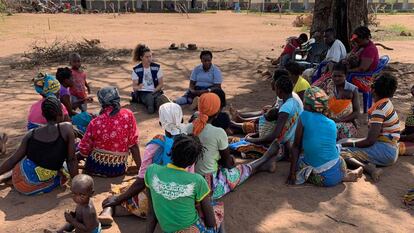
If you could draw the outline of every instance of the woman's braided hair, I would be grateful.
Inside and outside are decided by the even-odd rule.
[[[292,93],[294,87],[292,82],[288,76],[284,75],[281,75],[277,80],[275,84],[276,88],[283,91],[285,94],[289,94]]]
[[[198,137],[193,135],[186,135],[182,134],[175,137],[171,152],[171,157],[173,164],[177,166],[182,168],[186,168],[192,165],[198,161],[202,156],[204,148],[200,141]]]
[[[55,96],[50,96],[46,98],[45,99],[42,103],[41,107],[43,116],[45,117],[48,122],[51,121],[57,121],[59,116],[63,115],[62,114],[62,110],[61,103]]]

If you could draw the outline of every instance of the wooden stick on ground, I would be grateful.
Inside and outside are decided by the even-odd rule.
[[[358,227],[357,225],[352,223],[340,220],[337,219],[329,215],[325,214],[325,216],[338,223],[341,223],[356,227]]]

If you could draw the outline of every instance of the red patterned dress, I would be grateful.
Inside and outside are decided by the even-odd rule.
[[[90,174],[111,177],[123,175],[126,171],[129,152],[129,148],[137,144],[138,140],[138,131],[135,118],[132,112],[127,109],[121,109],[120,112],[113,116],[108,115],[112,111],[112,107],[110,107],[105,109],[103,113],[96,118],[92,120],[88,126],[85,134],[79,145],[79,149],[81,154],[87,157],[85,166],[85,170]]]

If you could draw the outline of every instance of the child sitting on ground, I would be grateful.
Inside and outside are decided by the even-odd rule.
[[[83,112],[87,112],[87,103],[93,102],[92,98],[88,97],[91,92],[90,87],[86,80],[87,76],[85,72],[81,69],[81,56],[77,53],[71,54],[69,59],[71,68],[73,81],[73,85],[70,89],[71,98],[72,106],[79,106],[79,109]]]
[[[414,155],[414,103],[411,110],[411,113],[407,116],[405,124],[405,129],[402,131],[400,139],[399,148],[399,155]],[[411,88],[411,93],[414,97],[414,84]]]
[[[213,209],[210,197],[210,189],[205,179],[200,175],[187,172],[185,169],[195,163],[203,155],[203,147],[199,139],[194,136],[181,135],[176,137],[172,149],[171,156],[172,162],[166,166],[162,166],[155,164],[150,165],[147,170],[145,176],[145,183],[147,187],[149,199],[149,211],[147,221],[147,232],[154,232],[157,224],[159,222],[162,232],[198,232],[215,233],[219,231],[223,217],[223,210],[218,208],[223,206],[217,206]],[[201,208],[197,208],[199,204]]]
[[[93,179],[89,175],[83,174],[79,174],[74,177],[72,183],[71,190],[73,195],[73,199],[77,205],[74,212],[66,210],[64,215],[67,223],[61,228],[56,232],[71,232],[75,229],[75,232],[100,233],[101,231],[101,226],[98,220],[95,208],[91,199],[94,192],[94,183]],[[52,231],[45,230],[45,232],[50,232]]]

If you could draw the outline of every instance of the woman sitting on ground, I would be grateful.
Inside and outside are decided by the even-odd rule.
[[[201,96],[199,100],[198,107],[199,117],[186,127],[184,131],[189,134],[193,134],[199,137],[201,142],[205,148],[203,158],[197,161],[195,168],[196,173],[203,175],[209,183],[213,191],[212,198],[216,199],[220,198],[234,189],[241,184],[256,172],[264,170],[273,171],[274,163],[269,162],[271,156],[265,156],[248,164],[243,164],[235,166],[234,158],[230,155],[230,151],[228,147],[228,139],[227,135],[223,129],[210,125],[220,111],[220,99],[215,93],[206,93]]]
[[[198,138],[194,136],[181,135],[176,138],[172,147],[171,156],[171,162],[164,166],[153,164],[149,166],[145,174],[145,183],[150,197],[147,229],[146,233],[154,232],[158,222],[163,232],[195,232],[216,233],[221,232],[223,219],[223,211],[218,212],[217,209],[223,206],[213,206],[209,195],[211,191],[205,179],[200,175],[187,172],[186,169],[202,159],[203,153],[203,146]],[[214,213],[221,213],[219,215]]]
[[[42,113],[48,123],[44,126],[41,126],[28,132],[24,137],[21,144],[11,157],[6,160],[0,167],[0,175],[12,170],[12,180],[14,188],[19,192],[26,195],[32,195],[50,192],[57,187],[65,184],[69,177],[64,165],[65,160],[71,178],[78,174],[77,163],[74,143],[75,137],[72,129],[72,125],[68,122],[62,122],[62,105],[58,99],[52,95],[44,99],[41,103],[41,107]]]
[[[194,99],[200,96],[205,93],[211,92],[214,89],[221,89],[221,85],[223,80],[222,75],[220,69],[216,65],[212,64],[213,55],[211,51],[202,51],[200,55],[201,64],[195,67],[192,72],[190,80],[189,89],[182,97],[178,98],[175,102],[180,105],[192,104]]]
[[[43,116],[41,108],[43,102],[45,98],[50,96],[59,97],[59,93],[61,87],[59,82],[54,76],[46,74],[44,75],[40,73],[37,77],[33,79],[35,91],[43,97],[41,99],[32,105],[29,111],[27,128],[28,130],[36,128],[47,124],[47,119]],[[61,106],[63,118],[60,120],[70,122],[70,118],[67,109],[62,103]]]
[[[142,218],[146,218],[148,209],[148,200],[145,192],[143,192],[145,188],[144,179],[145,173],[148,167],[153,163],[164,166],[171,162],[171,158],[170,154],[172,146],[174,142],[174,138],[181,133],[183,119],[183,115],[181,107],[174,103],[165,103],[159,107],[159,121],[161,126],[165,131],[164,135],[156,135],[146,146],[137,178],[131,185],[120,187],[115,187],[113,190],[114,195],[103,201],[102,205],[104,210],[99,217],[100,220],[103,225],[110,225],[113,221],[112,217],[113,213],[119,213],[120,210],[115,207],[121,206],[127,210],[129,214],[132,214]],[[188,170],[194,173],[194,168]]]
[[[73,86],[72,71],[70,68],[67,67],[63,68],[58,68],[56,73],[56,77],[59,82],[61,86],[59,94],[60,101],[61,101],[68,111],[69,116],[71,117],[72,123],[74,125],[83,133],[85,133],[86,128],[92,119],[91,115],[85,111],[80,113],[73,110],[81,106],[84,102],[84,101],[73,103],[72,104],[70,95],[69,88]],[[88,101],[93,99],[91,98],[87,98]]]
[[[169,99],[164,95],[162,90],[164,85],[163,73],[159,64],[153,62],[151,50],[146,46],[142,44],[138,44],[133,52],[133,61],[139,64],[134,67],[132,73],[132,85],[133,89],[132,96],[132,102],[141,103],[145,105],[149,114],[154,113],[159,106],[166,102],[169,102]]]
[[[399,145],[399,155],[414,155],[414,106],[413,104],[411,108],[411,112],[407,117],[405,123],[405,128],[401,133],[401,135]],[[411,93],[414,98],[414,84],[411,88]]]
[[[285,67],[288,72],[289,72],[291,80],[292,81],[294,86],[293,91],[293,92],[297,93],[302,101],[303,101],[304,91],[311,87],[310,86],[309,82],[301,76],[303,71],[303,69],[298,63],[294,62],[289,62]]]
[[[290,184],[302,184],[307,181],[316,185],[325,187],[334,186],[342,182],[354,182],[362,176],[362,169],[358,169],[354,171],[347,171],[345,162],[340,156],[340,152],[336,145],[336,129],[335,122],[330,119],[326,116],[328,108],[328,97],[323,90],[317,87],[313,87],[306,90],[304,98],[305,109],[300,116],[296,129],[294,142],[291,152],[291,163],[290,174],[287,182]],[[299,156],[303,149],[303,158]]]
[[[259,133],[247,135],[246,138],[234,143],[230,144],[230,149],[239,153],[245,154],[246,153],[254,153],[262,155],[267,151],[267,148],[272,142],[287,146],[289,148],[293,142],[297,119],[303,110],[303,105],[300,99],[294,98],[292,94],[293,84],[288,76],[282,76],[275,82],[275,90],[277,97],[283,101],[279,109],[271,110],[263,116],[264,121],[270,123],[266,123],[260,128],[265,128],[267,124],[272,124],[272,126],[268,126],[266,130],[259,130]],[[279,160],[283,158],[284,153],[282,151],[276,159]]]
[[[336,63],[333,67],[332,78],[334,85],[333,95],[329,98],[329,104],[330,118],[336,122],[338,133],[337,140],[354,137],[357,135],[356,121],[360,113],[360,108],[358,88],[352,84],[346,81],[347,68],[344,64]]]
[[[400,136],[400,124],[398,115],[390,99],[392,98],[397,88],[397,80],[390,74],[384,73],[376,79],[372,86],[373,91],[374,105],[368,110],[369,130],[366,137],[362,139],[351,139],[342,143],[345,152],[342,155],[350,166],[362,167],[366,173],[367,173],[373,178],[374,182],[378,181],[382,171],[381,169],[376,168],[376,165],[381,166],[389,166],[395,163],[398,157],[398,143]]]
[[[140,155],[138,144],[138,131],[135,118],[132,112],[127,109],[121,108],[120,103],[120,97],[117,88],[113,87],[103,87],[97,94],[99,102],[102,108],[99,115],[91,121],[87,128],[86,132],[79,145],[79,150],[82,156],[86,157],[85,170],[88,174],[108,177],[112,177],[124,175],[127,168],[127,161],[130,152],[138,168],[141,164]]]

